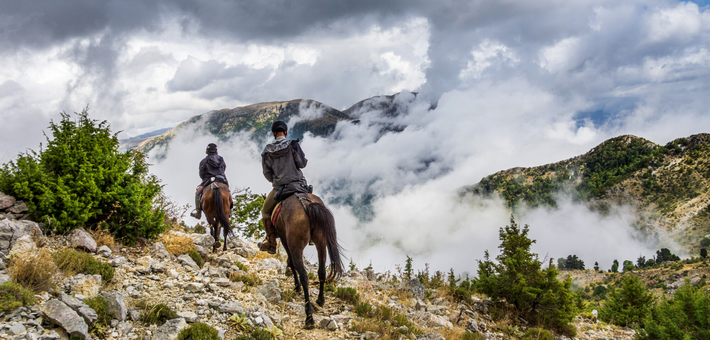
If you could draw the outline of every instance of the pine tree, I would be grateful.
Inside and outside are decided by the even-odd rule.
[[[597,271],[599,271],[599,267],[598,262],[595,262],[594,266],[594,270]]]
[[[611,269],[611,272],[617,273],[618,271],[619,264],[617,260],[615,259],[613,262]]]
[[[526,225],[520,228],[511,216],[510,225],[500,229],[499,234],[501,254],[496,257],[497,262],[491,261],[487,249],[484,254],[484,260],[479,262],[476,286],[479,291],[498,301],[502,299],[513,305],[531,321],[534,317],[547,327],[563,332],[574,333],[569,324],[576,314],[577,308],[575,301],[576,295],[570,291],[572,282],[569,278],[562,282],[557,279],[558,271],[556,267],[551,265],[544,269],[536,254],[530,251],[532,244],[536,242],[527,237],[530,228]]]
[[[404,273],[405,278],[408,280],[412,279],[413,270],[412,267],[412,258],[408,255],[406,255],[407,259],[406,260],[405,266]]]
[[[623,326],[630,327],[639,325],[644,318],[648,316],[651,310],[654,300],[653,294],[649,292],[646,287],[637,276],[627,275],[621,278],[621,288],[611,290],[607,294],[607,298],[600,312],[600,318],[604,321]]]
[[[700,251],[700,257],[704,259],[705,258],[706,258],[708,254],[707,255],[707,250],[706,248],[702,248]]]

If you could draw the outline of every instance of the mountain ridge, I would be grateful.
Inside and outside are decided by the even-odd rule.
[[[555,208],[557,204],[557,195],[564,194],[571,196],[573,200],[586,203],[595,210],[605,213],[612,204],[632,204],[639,217],[637,228],[651,232],[655,230],[671,231],[677,241],[693,254],[699,247],[699,240],[710,231],[710,134],[700,133],[688,137],[676,139],[662,146],[642,138],[630,135],[618,136],[603,142],[584,154],[554,163],[528,168],[518,167],[500,171],[485,177],[476,184],[462,188],[462,193],[485,197],[499,194],[513,211],[523,205],[530,207],[545,206]]]

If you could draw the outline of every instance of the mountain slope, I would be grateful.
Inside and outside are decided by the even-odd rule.
[[[516,209],[523,203],[528,206],[546,206],[555,207],[560,193],[569,195],[575,200],[585,202],[602,212],[606,211],[610,204],[627,203],[635,206],[639,214],[638,227],[651,231],[659,227],[673,232],[676,239],[694,254],[701,238],[710,232],[710,134],[699,134],[684,138],[680,138],[661,146],[642,138],[626,135],[610,139],[583,155],[559,162],[531,168],[515,168],[499,172],[483,178],[479,183],[465,188],[464,192],[482,196],[501,195],[512,209]]]
[[[276,120],[283,120],[287,122],[294,117],[302,116],[301,120],[297,121],[289,133],[293,138],[302,138],[303,134],[307,131],[319,136],[324,136],[332,133],[337,122],[351,119],[347,114],[314,100],[298,100],[259,103],[237,108],[217,110],[193,117],[161,135],[152,137],[138,144],[137,148],[142,151],[147,152],[158,146],[166,146],[175,136],[178,131],[188,128],[195,128],[222,138],[227,138],[229,134],[243,131],[250,132],[254,140],[265,140],[270,132],[271,123]]]

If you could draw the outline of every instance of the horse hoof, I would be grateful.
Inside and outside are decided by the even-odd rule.
[[[314,328],[315,326],[315,321],[311,318],[306,321],[304,328],[305,329],[309,330]]]
[[[319,307],[323,307],[324,305],[324,301],[325,303],[324,299],[322,300],[316,300],[316,302]]]

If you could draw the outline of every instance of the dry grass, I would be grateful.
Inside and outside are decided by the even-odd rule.
[[[91,275],[100,274],[104,282],[110,282],[114,275],[115,271],[113,267],[108,264],[95,259],[92,255],[82,251],[78,251],[72,248],[64,248],[52,254],[52,258],[58,267],[68,275],[73,275],[79,273],[83,273]]]
[[[11,256],[8,262],[8,266],[7,270],[13,281],[17,282],[25,288],[37,293],[49,290],[55,287],[59,280],[57,267],[52,259],[50,250],[46,248],[40,248],[35,254],[23,253],[22,256]]]
[[[275,255],[269,254],[268,252],[260,251],[256,252],[258,253],[252,258],[253,263],[263,259],[271,258],[275,258],[280,259]]]
[[[106,246],[113,250],[115,250],[116,242],[112,234],[108,230],[98,227],[100,228],[86,230],[97,243],[97,247]]]
[[[162,242],[166,249],[171,255],[178,256],[186,253],[190,250],[195,250],[195,248],[192,240],[189,236],[185,235],[179,235],[171,232],[163,233],[158,241]]]
[[[435,330],[434,331],[440,334],[446,339],[463,339],[466,332],[466,331],[460,328],[455,327],[450,329],[448,328],[443,328]],[[425,331],[426,334],[429,331]]]

